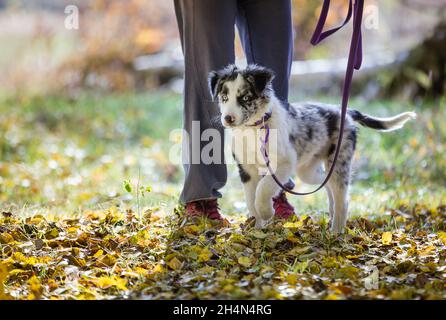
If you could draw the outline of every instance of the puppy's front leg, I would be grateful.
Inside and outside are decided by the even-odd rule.
[[[260,177],[258,174],[257,168],[253,165],[243,164],[238,163],[238,166],[240,178],[243,185],[245,197],[246,202],[249,213],[249,215],[257,219],[258,221],[258,215],[255,208],[255,198],[256,190]]]
[[[279,193],[280,189],[279,185],[275,181],[271,175],[266,175],[259,181],[256,192],[255,201],[255,207],[258,215],[263,221],[255,225],[262,226],[272,218],[274,214],[272,199],[275,196]],[[276,172],[277,177],[283,184],[287,182],[290,176],[291,172],[291,166],[289,165],[282,164],[280,168]]]
[[[247,207],[249,211],[250,216],[254,217],[257,221],[259,219],[258,216],[255,206],[255,199],[257,186],[259,181],[259,177],[250,177],[249,181],[244,182],[243,184],[245,196]]]

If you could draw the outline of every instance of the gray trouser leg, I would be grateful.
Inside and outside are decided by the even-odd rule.
[[[272,69],[275,73],[275,77],[273,81],[273,87],[278,98],[285,102],[284,106],[288,109],[288,97],[289,79],[293,57],[293,37],[291,0],[264,0],[260,1],[238,0],[238,14],[236,20],[237,26],[248,63],[255,63]],[[288,188],[293,189],[295,185],[293,180],[290,178],[286,185]]]
[[[213,70],[220,69],[234,62],[234,28],[237,9],[236,0],[174,0],[175,8],[185,60],[184,116],[183,125],[189,136],[189,143],[183,146],[183,160],[189,162],[184,164],[185,176],[184,186],[179,200],[184,203],[201,199],[220,198],[221,194],[217,191],[225,185],[227,178],[227,171],[223,152],[224,144],[221,140],[221,152],[222,158],[219,164],[196,164],[192,161],[201,150],[206,143],[200,143],[200,148],[193,148],[194,141],[200,141],[200,136],[192,136],[192,129],[193,121],[199,121],[200,127],[200,135],[204,130],[217,127],[223,139],[223,130],[220,125],[214,127],[213,121],[219,114],[218,106],[213,102],[208,89],[208,73]]]
[[[238,0],[238,7],[237,24],[248,63],[255,63],[272,69],[276,75],[273,81],[273,86],[277,97],[284,101],[288,101],[288,86],[293,54],[293,36],[292,21],[291,0],[264,0],[260,1]]]
[[[184,164],[185,178],[183,190],[179,200],[184,203],[201,199],[219,198],[221,195],[218,190],[226,184],[227,174],[223,152],[224,144],[221,140],[221,152],[222,158],[220,164],[196,164],[192,161],[201,150],[208,142],[199,143],[199,148],[193,148],[194,141],[200,141],[200,137],[192,136],[193,121],[200,121],[200,134],[205,130],[211,128],[218,129],[223,139],[223,131],[220,126],[214,126],[215,121],[219,116],[218,106],[213,102],[209,93],[207,81],[209,72],[223,67],[234,62],[234,26],[236,22],[241,32],[242,41],[249,62],[264,65],[275,71],[276,75],[273,85],[279,98],[287,102],[288,88],[288,80],[291,63],[292,41],[291,5],[289,0],[174,0],[175,8],[184,56],[185,56],[184,127],[189,136],[189,142],[183,146],[183,158],[188,162]]]

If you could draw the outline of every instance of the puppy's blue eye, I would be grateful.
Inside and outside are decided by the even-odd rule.
[[[221,96],[221,100],[224,102],[225,102],[229,99],[228,98],[226,94],[222,94]]]
[[[248,101],[250,100],[250,97],[246,95],[246,96],[243,97],[243,101],[247,102]]]

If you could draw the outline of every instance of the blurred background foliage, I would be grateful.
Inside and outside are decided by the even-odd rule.
[[[169,161],[170,148],[177,138],[171,136],[171,130],[181,128],[182,59],[172,1],[156,0],[60,0],[28,0],[16,1],[0,0],[0,199],[2,207],[22,208],[26,212],[46,208],[60,212],[72,212],[86,207],[107,205],[113,202],[134,204],[133,196],[122,191],[122,181],[129,179],[135,184],[140,183],[153,185],[153,195],[144,201],[164,205],[175,203],[181,185],[182,171],[180,166]],[[410,109],[419,112],[419,120],[401,131],[389,135],[362,130],[355,165],[356,173],[352,196],[355,204],[352,210],[358,214],[384,211],[398,203],[425,201],[431,203],[444,201],[445,172],[445,85],[446,1],[398,0],[366,0],[366,19],[371,19],[374,12],[378,13],[377,28],[363,28],[365,53],[364,66],[355,76],[353,107],[370,113],[383,116]],[[295,61],[291,83],[291,99],[310,99],[338,103],[351,31],[350,25],[315,48],[309,44],[323,1],[293,0],[293,17],[295,29]],[[230,170],[231,175],[223,205],[226,213],[246,211],[235,170]],[[335,26],[342,22],[347,12],[348,1],[335,0],[326,25]],[[69,30],[64,27],[65,6],[75,4],[80,10],[79,30]],[[323,210],[324,195],[292,199],[300,208]],[[237,58],[243,61],[243,54],[237,39]]]
[[[80,9],[80,29],[68,31],[64,26],[64,8],[73,1],[3,1],[0,20],[2,50],[0,83],[5,91],[35,90],[44,92],[65,90],[69,94],[80,90],[91,89],[109,92],[152,89],[170,83],[181,76],[181,56],[172,1],[150,0],[120,0],[116,1],[98,0],[73,2]],[[376,77],[379,67],[371,76],[387,96],[402,93],[409,97],[419,96],[431,91],[437,96],[444,92],[445,36],[445,1],[395,0],[389,1],[367,0],[365,12],[365,23],[372,22],[374,26],[364,29],[364,42],[369,61],[376,60],[385,54],[389,56],[387,63],[393,65],[391,72]],[[350,25],[315,48],[309,42],[321,8],[321,1],[293,0],[293,17],[295,29],[295,60],[342,58],[346,56],[351,29]],[[336,0],[331,2],[331,8],[326,26],[340,25],[347,13],[348,1]],[[138,58],[152,56],[146,64],[138,65]],[[241,47],[237,39],[237,57],[243,58]],[[329,66],[324,71],[328,74],[333,73]],[[404,90],[414,85],[419,86],[408,91]]]

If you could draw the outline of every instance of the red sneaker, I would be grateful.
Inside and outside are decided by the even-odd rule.
[[[185,211],[187,216],[191,216],[206,217],[210,219],[222,221],[225,219],[220,215],[218,205],[216,199],[210,199],[208,200],[199,200],[186,203]]]
[[[275,211],[275,216],[279,218],[286,219],[287,219],[295,214],[293,206],[287,200],[285,192],[281,191],[279,195],[273,198],[273,207]]]

